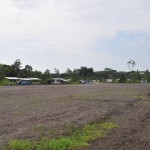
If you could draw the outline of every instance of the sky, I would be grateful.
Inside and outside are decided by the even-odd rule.
[[[150,70],[150,1],[148,0],[0,0],[0,63],[9,65],[13,64],[15,60],[20,59],[23,67],[28,64],[32,66],[34,70],[39,70],[43,72],[47,69],[54,71],[54,68],[58,68],[61,72],[65,72],[69,68],[72,70],[76,68],[80,68],[82,66],[93,67],[95,71],[103,70],[106,68],[111,68],[120,71],[128,71],[127,61],[134,60],[136,63],[135,70]]]

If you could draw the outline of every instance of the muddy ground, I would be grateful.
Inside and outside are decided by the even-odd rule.
[[[150,150],[150,96],[147,95],[147,92],[150,91],[150,84],[109,84],[89,85],[47,85],[25,86],[12,86],[0,87],[0,149],[11,140],[14,139],[26,139],[37,140],[41,138],[41,136],[48,136],[49,131],[57,128],[63,133],[66,127],[70,125],[74,125],[79,127],[85,124],[90,123],[97,121],[108,121],[115,122],[118,126],[118,128],[114,129],[110,134],[103,138],[95,141],[91,142],[91,146],[89,150]]]

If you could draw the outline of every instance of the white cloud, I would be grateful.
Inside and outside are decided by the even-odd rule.
[[[12,0],[12,1],[14,5],[15,6],[19,8],[20,9],[25,9],[23,8],[28,9],[29,9],[38,7],[41,3],[41,0]]]
[[[21,50],[21,43],[20,46],[20,51],[29,47],[34,51],[38,51],[42,49],[42,48],[47,50],[52,51],[71,54],[74,53],[81,53],[93,48],[97,46],[97,41],[102,38],[113,38],[118,32],[123,31],[135,31],[140,32],[150,30],[150,11],[148,6],[150,5],[149,0],[117,0],[113,1],[105,0],[63,0],[65,1],[59,0],[1,0],[0,5],[0,40],[9,42],[13,40],[16,42],[20,40],[22,44],[25,41],[33,41],[22,45],[23,47]],[[18,49],[18,44],[11,49]]]

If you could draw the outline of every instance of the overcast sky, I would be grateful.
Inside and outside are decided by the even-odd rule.
[[[20,59],[23,65],[30,64],[34,70],[38,70],[43,71],[47,69],[51,70],[53,73],[54,68],[58,68],[63,73],[68,67],[71,69],[78,68],[82,66],[92,67],[96,70],[104,70],[105,67],[115,69],[119,71],[124,70],[128,71],[127,62],[132,59],[136,61],[135,70],[143,70],[150,69],[150,0],[0,0],[0,63],[11,64],[17,59]]]

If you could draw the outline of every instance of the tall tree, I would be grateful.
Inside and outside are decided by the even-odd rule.
[[[26,74],[26,77],[31,77],[32,75],[32,70],[33,70],[32,66],[28,65],[26,65],[24,69]]]
[[[121,73],[120,80],[119,82],[121,83],[125,83],[126,82],[126,78],[124,74],[125,73]]]
[[[137,63],[133,60],[128,61],[127,64],[130,72],[131,70],[130,71],[131,67],[133,72],[133,69],[136,64]]]
[[[22,66],[21,67],[22,64],[20,60],[21,59],[17,59],[11,66],[13,70],[13,76],[21,77],[21,70],[20,70]]]
[[[20,60],[21,59],[17,59],[12,65],[12,66],[14,69],[18,69],[19,70],[22,66],[21,67],[22,64]]]
[[[50,83],[51,78],[51,74],[49,69],[46,69],[42,76],[42,79],[46,85],[47,84]]]
[[[33,68],[31,67],[33,66],[27,65],[25,66],[25,70],[30,71],[32,71]]]
[[[133,70],[133,69],[136,64],[136,63],[133,59],[131,65],[132,63],[132,72]]]
[[[59,77],[60,71],[59,73],[59,69],[55,68],[54,67],[55,76],[58,77]]]
[[[68,68],[66,71],[66,74],[69,75],[73,72]]]

